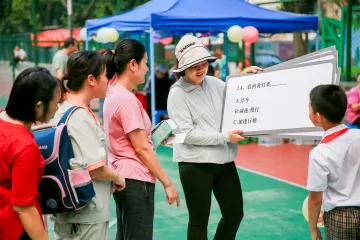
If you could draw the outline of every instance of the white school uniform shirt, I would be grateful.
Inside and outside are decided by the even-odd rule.
[[[319,192],[323,192],[323,206],[325,211],[328,212],[337,207],[343,207],[360,206],[360,130],[356,129],[349,129],[348,131],[339,136],[327,143],[321,143],[310,152],[307,188],[310,191]],[[326,131],[324,137],[347,128],[345,125],[342,124]]]

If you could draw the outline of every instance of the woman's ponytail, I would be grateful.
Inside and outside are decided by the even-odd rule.
[[[109,80],[113,78],[113,77],[117,71],[116,70],[116,66],[114,62],[114,59],[115,55],[113,51],[112,50],[108,50],[104,55],[104,59],[106,66],[107,71],[107,75],[106,75]]]
[[[63,102],[65,98],[65,95],[68,91],[69,77],[67,73],[64,73],[63,77],[60,79],[61,93],[61,98],[60,102]]]

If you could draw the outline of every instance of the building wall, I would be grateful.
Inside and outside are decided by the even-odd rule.
[[[278,4],[269,4],[261,5],[261,7],[270,9],[274,10],[278,10],[280,8],[281,4],[277,3]],[[248,0],[249,3],[254,4],[265,3],[269,2],[273,2],[276,0]]]

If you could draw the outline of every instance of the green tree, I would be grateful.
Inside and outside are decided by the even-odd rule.
[[[287,2],[282,4],[281,10],[285,11],[290,12],[305,14],[313,14],[316,6],[317,0],[300,0],[302,1],[291,2]],[[308,46],[308,33],[298,32],[293,33],[293,34],[296,56],[300,56],[305,54],[307,52]]]
[[[0,3],[0,34],[7,34],[23,32],[31,32],[32,28],[31,15],[31,8],[32,0],[2,0]],[[37,23],[39,31],[54,28],[67,28],[68,24],[67,7],[67,0],[37,0]],[[116,0],[73,0],[73,15],[72,19],[74,27],[83,27],[87,19],[98,18],[115,14],[116,8]],[[126,11],[143,4],[149,0],[121,0],[121,11]]]
[[[347,6],[347,0],[300,0],[293,2],[286,2],[281,5],[281,10],[291,12],[302,14],[314,14],[318,9],[323,17],[327,9],[326,5],[331,3],[335,4],[340,8]],[[298,32],[293,33],[294,43],[296,54],[296,56],[301,56],[307,53],[308,47],[308,33]],[[319,19],[319,29],[321,29],[321,19]]]
[[[2,4],[0,11],[0,33],[6,34],[7,33],[15,33],[28,31],[28,29],[31,29],[31,12],[23,14],[31,10],[31,1],[25,0],[5,0]]]

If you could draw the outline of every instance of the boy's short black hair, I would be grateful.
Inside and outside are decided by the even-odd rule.
[[[54,96],[54,90],[60,85],[58,80],[53,76],[50,73],[47,69],[40,67],[32,67],[25,70],[19,74],[15,81],[11,91],[7,105],[5,109],[7,114],[12,118],[18,120],[28,122],[35,122],[39,119],[36,119],[36,111],[35,109],[37,102],[42,101],[44,105],[44,111],[43,115],[46,116],[48,111],[49,104],[52,100]]]
[[[315,113],[319,113],[325,117],[329,122],[333,123],[337,123],[341,122],[345,115],[347,107],[347,97],[345,92],[340,86],[336,85],[320,85],[311,90],[310,94],[311,106]]]
[[[64,42],[64,48],[67,48],[71,45],[76,45],[77,42],[74,38],[71,37],[67,38]]]

